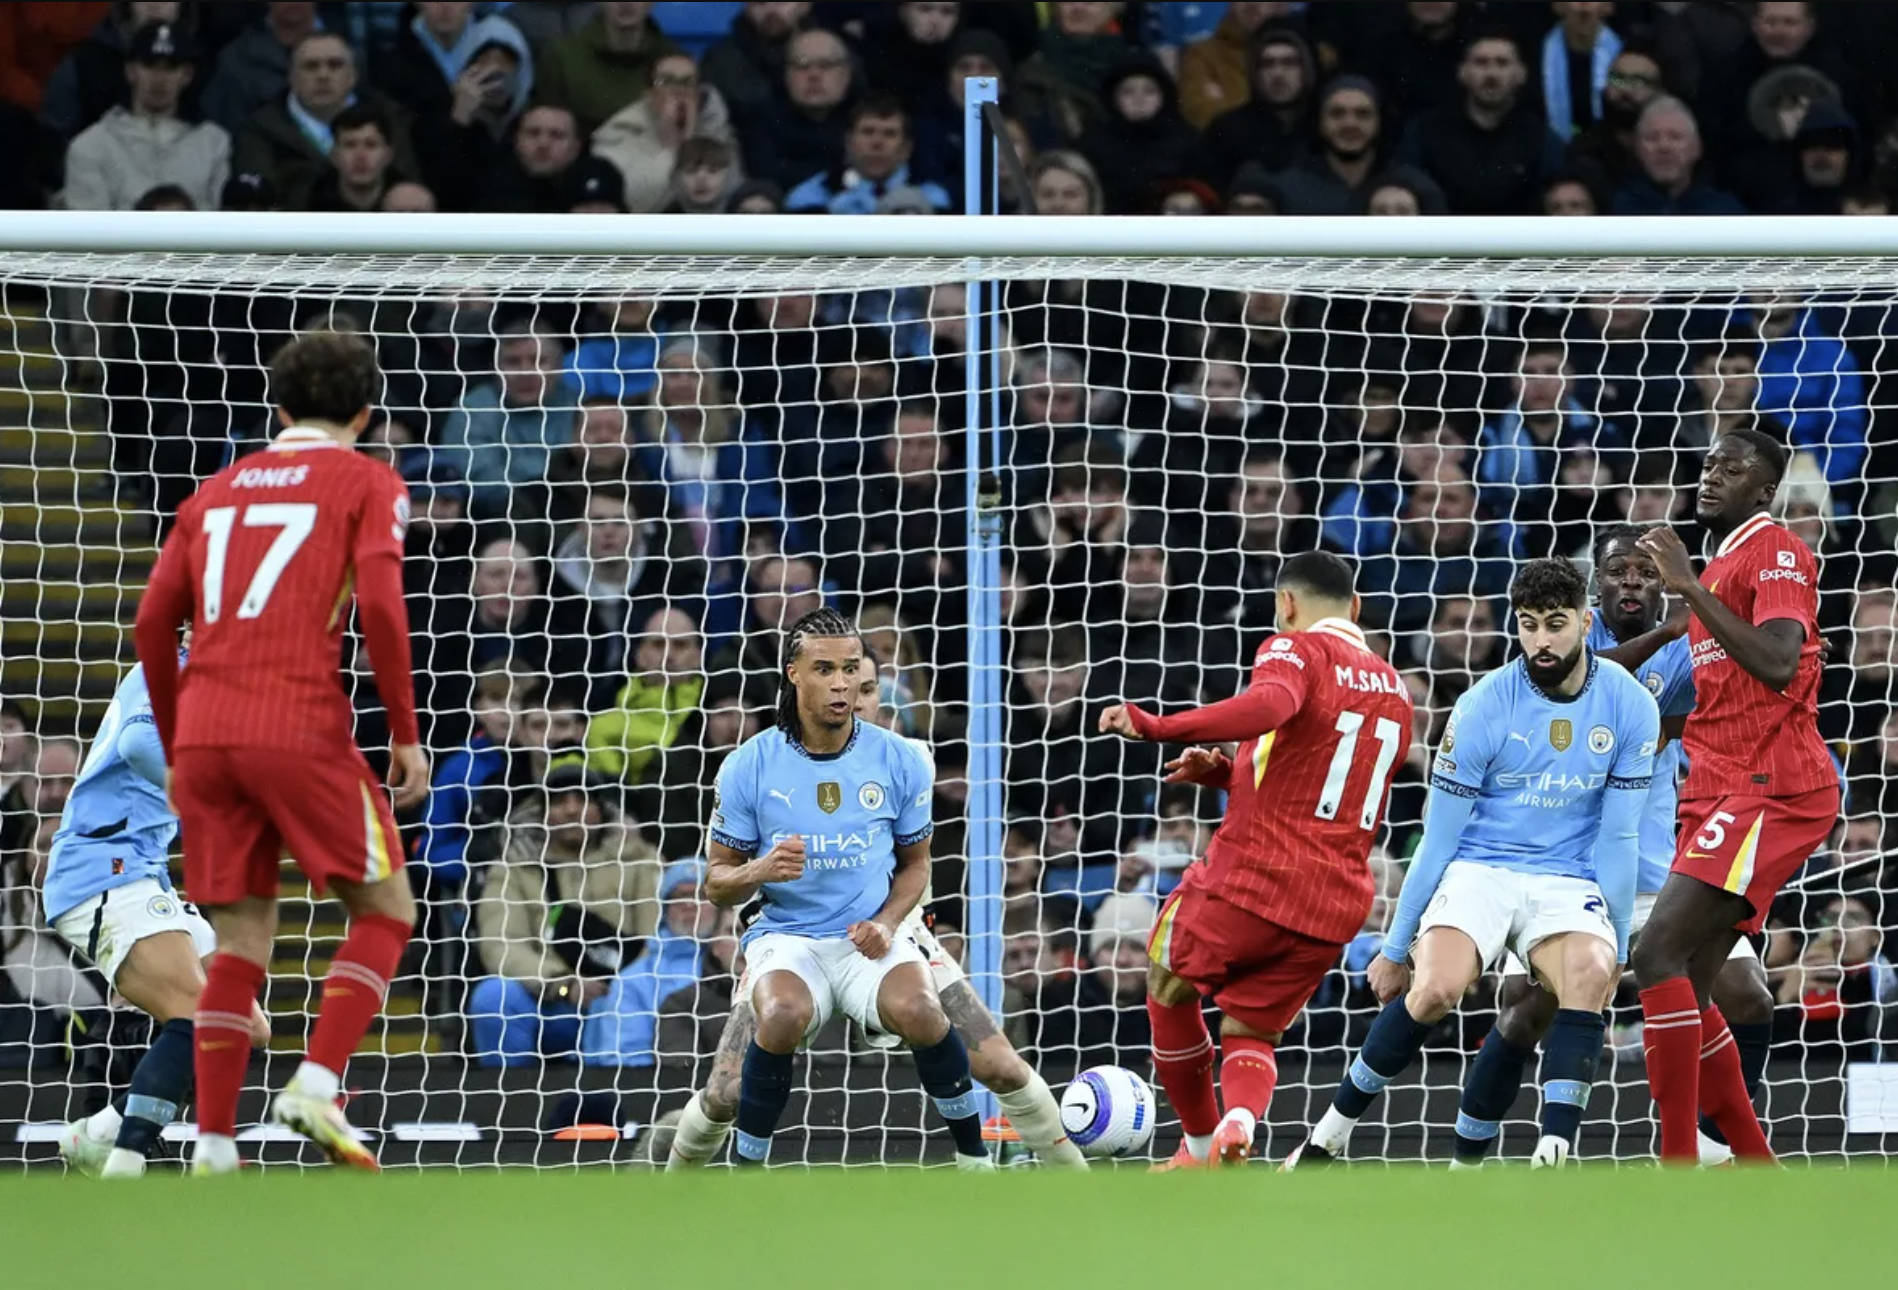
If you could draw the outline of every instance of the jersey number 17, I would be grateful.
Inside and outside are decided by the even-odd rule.
[[[278,532],[256,569],[238,605],[236,615],[240,620],[260,617],[291,558],[313,532],[319,511],[315,503],[253,503],[242,508],[241,525],[246,528],[278,528]],[[201,613],[205,623],[219,622],[223,609],[223,592],[228,551],[234,525],[239,522],[239,508],[226,506],[206,510],[202,522],[207,544],[203,581]]]
[[[1317,818],[1328,820],[1336,819],[1366,718],[1361,712],[1346,711],[1339,714],[1335,727],[1341,738],[1330,762],[1315,811]],[[1380,716],[1371,729],[1378,746],[1370,779],[1358,818],[1359,827],[1366,831],[1374,830],[1383,803],[1390,774],[1402,746],[1402,729],[1396,721]]]

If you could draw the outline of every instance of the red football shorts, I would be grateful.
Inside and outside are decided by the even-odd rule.
[[[286,851],[320,894],[332,879],[363,883],[386,879],[404,864],[397,832],[385,794],[356,748],[325,757],[269,748],[249,747],[228,749],[184,748],[173,759],[172,798],[180,819],[184,844],[186,892],[194,902],[206,905],[229,904],[247,895],[273,900],[277,893],[280,862]]]
[[[1745,934],[1757,933],[1763,928],[1770,905],[1781,888],[1825,842],[1840,815],[1840,793],[1834,786],[1791,797],[1777,798],[1737,795],[1680,802],[1680,828],[1672,870],[1747,899],[1754,911],[1752,918],[1736,926]]]
[[[1204,891],[1189,881],[1179,886],[1163,906],[1149,941],[1148,958],[1214,1000],[1221,1012],[1268,1036],[1287,1030],[1339,960],[1343,947],[1281,927]]]

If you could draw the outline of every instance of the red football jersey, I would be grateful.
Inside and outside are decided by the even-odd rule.
[[[181,507],[140,606],[136,634],[165,748],[265,746],[323,752],[353,743],[351,706],[340,676],[341,640],[354,591],[361,607],[361,624],[394,743],[418,743],[409,640],[401,584],[401,561],[409,508],[406,487],[397,472],[310,429],[287,428],[266,451],[248,456],[214,475]],[[189,620],[193,631],[187,667],[154,667],[154,660],[175,658],[177,624]]]
[[[1233,767],[1226,813],[1204,857],[1187,876],[1215,895],[1272,923],[1312,937],[1342,944],[1360,932],[1375,895],[1368,859],[1386,805],[1391,779],[1407,754],[1412,732],[1413,699],[1396,670],[1369,648],[1359,627],[1343,619],[1324,619],[1307,631],[1274,636],[1260,647],[1247,693],[1198,711],[1158,719],[1135,710],[1135,722],[1146,737],[1170,740],[1244,738]]]
[[[1775,619],[1791,619],[1803,625],[1806,634],[1794,680],[1783,693],[1773,691],[1734,662],[1697,616],[1689,617],[1688,636],[1696,703],[1687,720],[1682,741],[1690,765],[1681,797],[1688,800],[1736,794],[1787,798],[1837,784],[1839,777],[1817,727],[1817,701],[1821,677],[1816,557],[1791,531],[1761,513],[1736,528],[1721,544],[1701,576],[1701,583],[1741,619],[1756,626]]]

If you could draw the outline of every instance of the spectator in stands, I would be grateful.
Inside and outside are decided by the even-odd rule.
[[[611,978],[604,997],[587,1011],[581,1034],[581,1060],[588,1065],[617,1066],[652,1066],[660,1057],[655,1044],[663,1000],[698,983],[708,942],[726,914],[706,899],[703,889],[704,862],[690,858],[668,864],[662,873],[657,894],[662,912],[655,931],[640,954]]]
[[[438,451],[466,479],[471,492],[470,513],[482,520],[508,515],[514,489],[547,483],[552,452],[573,440],[579,421],[575,398],[561,378],[562,358],[558,340],[528,320],[504,326],[497,348],[497,379],[474,385],[446,419]]]
[[[1284,213],[1295,215],[1340,215],[1360,213],[1373,181],[1381,176],[1384,166],[1379,104],[1375,85],[1356,75],[1340,75],[1328,82],[1318,100],[1315,146],[1292,167],[1273,175],[1282,196]]]
[[[1636,128],[1641,113],[1651,100],[1668,92],[1660,63],[1653,53],[1639,47],[1624,47],[1612,58],[1601,94],[1601,110],[1598,118],[1579,132],[1568,147],[1568,162],[1573,166],[1590,168],[1616,189],[1638,177],[1639,167],[1636,155]]]
[[[1197,178],[1204,170],[1199,133],[1181,117],[1176,86],[1158,59],[1143,51],[1135,51],[1109,73],[1103,85],[1104,115],[1083,134],[1079,149],[1089,158],[1101,179],[1109,213],[1143,213],[1157,203],[1157,186],[1164,181]]]
[[[1719,340],[1698,346],[1692,357],[1692,378],[1684,409],[1667,443],[1676,451],[1705,452],[1719,436],[1731,430],[1752,426],[1757,422],[1759,341],[1749,330],[1735,327]]]
[[[206,117],[235,136],[256,110],[287,92],[292,49],[318,27],[317,4],[300,0],[294,3],[273,1],[264,6],[263,22],[249,26],[219,51],[214,72],[203,89],[202,104]]]
[[[814,174],[826,172],[843,158],[854,69],[847,47],[833,32],[815,28],[795,34],[789,42],[782,87],[769,109],[740,119],[741,146],[750,172],[790,190]]]
[[[550,653],[547,637],[547,608],[534,558],[525,545],[510,537],[492,537],[477,546],[466,596],[443,596],[430,601],[426,629],[417,640],[418,705],[434,719],[433,744],[445,747],[466,738],[475,676],[508,663],[537,673],[544,672]]]
[[[1834,736],[1854,740],[1870,737],[1882,727],[1884,716],[1898,700],[1898,594],[1886,586],[1859,590],[1852,615],[1849,669],[1831,674],[1822,709],[1835,719]]]
[[[1243,167],[1251,164],[1273,173],[1291,166],[1310,133],[1313,98],[1317,86],[1315,61],[1305,38],[1289,28],[1270,27],[1262,31],[1250,51],[1251,91],[1241,102],[1217,115],[1205,127],[1206,178],[1222,186],[1229,185]]]
[[[740,127],[748,127],[753,120],[769,112],[780,87],[785,84],[789,42],[807,24],[810,3],[750,3],[744,4],[727,37],[707,50],[700,70],[704,81],[719,91]]]
[[[1123,614],[1094,633],[1089,646],[1095,660],[1085,680],[1088,697],[1100,703],[1131,702],[1165,710],[1196,702],[1202,690],[1199,661],[1206,653],[1204,628],[1182,612],[1186,600],[1172,571],[1175,561],[1166,548],[1163,522],[1155,516],[1134,526],[1122,556],[1121,577],[1126,590]],[[1160,769],[1159,749],[1124,743],[1119,748],[1122,773],[1138,777]]]
[[[1566,317],[1562,331],[1570,344],[1569,363],[1579,377],[1575,388],[1588,407],[1630,429],[1637,439],[1667,434],[1672,428],[1673,414],[1682,408],[1691,359],[1686,333],[1692,324],[1692,314],[1673,300],[1654,294],[1623,291],[1582,298]]]
[[[303,38],[292,52],[289,87],[284,96],[257,109],[235,139],[231,167],[235,172],[259,174],[273,187],[287,209],[304,209],[318,180],[329,171],[333,121],[352,105],[381,112],[392,125],[395,169],[404,174],[419,174],[410,144],[406,119],[393,102],[370,87],[358,87],[354,51],[340,34],[318,30]]]
[[[482,180],[494,170],[505,152],[507,132],[529,103],[533,85],[532,53],[521,33],[507,20],[492,16],[467,25],[456,47],[473,49],[443,94],[424,93],[411,100],[417,149],[423,165],[422,175],[434,191],[445,195],[453,210],[473,209]],[[441,72],[434,71],[436,49],[419,16],[416,25],[417,52],[430,67],[429,75],[439,79],[461,56],[443,57]]]
[[[607,776],[628,783],[656,782],[664,775],[666,758],[697,711],[706,688],[701,637],[689,613],[648,598],[639,603],[640,617],[630,620],[625,633],[636,640],[625,683],[588,726],[587,765]]]
[[[1446,463],[1407,488],[1392,550],[1365,560],[1359,580],[1367,621],[1400,632],[1414,632],[1428,624],[1434,605],[1444,597],[1495,597],[1505,594],[1514,571],[1510,525],[1480,514],[1478,490],[1458,468]]]
[[[1560,166],[1563,147],[1531,100],[1524,97],[1527,72],[1516,44],[1505,35],[1481,35],[1465,49],[1458,76],[1463,92],[1460,101],[1424,111],[1411,122],[1396,153],[1398,160],[1435,178],[1452,214],[1493,215],[1529,213],[1535,209],[1543,180]]]
[[[1227,5],[1213,33],[1186,46],[1179,56],[1178,71],[1182,114],[1195,129],[1205,130],[1219,115],[1246,104],[1253,96],[1253,78],[1262,28],[1286,6],[1249,0]]]
[[[1559,22],[1544,40],[1541,51],[1542,97],[1551,131],[1564,145],[1606,118],[1605,92],[1615,59],[1622,47],[1621,38],[1606,24],[1615,6],[1600,0],[1562,0],[1553,6]]]
[[[1400,128],[1432,109],[1448,106],[1461,97],[1460,70],[1469,41],[1469,24],[1461,6],[1447,0],[1406,3],[1403,28],[1370,42],[1362,55],[1363,71],[1387,91],[1392,128]]]
[[[613,163],[625,178],[627,209],[635,214],[658,211],[670,195],[673,169],[681,149],[690,141],[701,139],[732,145],[736,136],[726,105],[715,88],[701,85],[698,69],[689,55],[677,52],[658,60],[653,69],[652,86],[646,95],[609,117],[592,136],[592,153]]]
[[[397,34],[392,48],[373,62],[375,78],[417,120],[445,115],[457,96],[457,90],[484,40],[473,15],[476,6],[463,0],[427,0],[414,6],[414,16]],[[477,96],[486,88],[487,75],[478,72],[463,92]],[[526,40],[515,30],[514,39],[525,53]],[[497,18],[489,32],[507,21]],[[527,62],[531,79],[531,52]]]
[[[902,3],[895,6],[896,22],[864,42],[867,47],[866,75],[877,91],[897,98],[912,119],[924,109],[948,76],[963,7],[955,3]]]
[[[1591,177],[1575,173],[1558,172],[1542,187],[1541,210],[1545,216],[1587,217],[1600,215],[1606,205]]]
[[[581,521],[594,490],[603,487],[625,490],[642,513],[659,514],[664,512],[664,494],[640,475],[633,458],[634,437],[630,428],[630,412],[614,398],[584,399],[579,406],[580,423],[575,439],[555,455],[548,475],[553,486],[547,517],[553,525],[564,526]]]
[[[490,871],[474,912],[474,946],[485,977],[475,982],[467,1004],[474,1058],[483,1066],[527,1065],[539,1059],[572,1060],[578,1055],[582,1013],[607,992],[611,978],[640,954],[657,927],[660,862],[653,849],[618,817],[609,784],[572,763],[549,769],[540,802],[531,801],[510,819],[505,859]]]
[[[36,824],[57,823],[64,809],[84,759],[84,748],[78,740],[70,737],[59,736],[38,738],[35,745],[35,759],[32,773],[25,781],[24,803],[36,818]]]
[[[788,191],[785,203],[788,212],[826,212],[836,214],[874,214],[885,195],[912,186],[924,195],[935,212],[946,211],[951,199],[942,185],[916,176],[911,167],[913,144],[908,116],[899,99],[886,95],[866,95],[850,110],[842,157],[838,165],[808,176]]]
[[[586,330],[569,358],[570,384],[576,385],[581,399],[611,398],[627,404],[652,391],[658,383],[657,362],[663,337],[657,299],[649,294],[626,293],[611,305],[601,305],[596,311],[605,325],[605,331]]]
[[[1253,446],[1232,482],[1226,497],[1216,500],[1207,524],[1203,562],[1182,580],[1198,590],[1200,601],[1194,620],[1219,629],[1207,647],[1207,664],[1219,673],[1209,677],[1206,689],[1213,698],[1224,697],[1244,687],[1243,663],[1249,644],[1274,630],[1276,577],[1284,557],[1317,547],[1317,536],[1307,500],[1282,458],[1269,447]],[[1188,558],[1195,552],[1174,542],[1172,547]]]
[[[703,137],[685,139],[679,146],[668,181],[667,200],[661,210],[665,213],[712,214],[725,212],[732,195],[743,181],[735,148],[730,144]]]
[[[1480,677],[1502,665],[1506,657],[1494,600],[1464,595],[1449,595],[1435,601],[1428,631],[1409,638],[1409,650],[1419,665],[1428,669],[1445,706],[1449,706]]]
[[[721,909],[703,943],[698,979],[675,990],[659,1002],[655,1047],[657,1056],[666,1066],[669,1078],[674,1069],[690,1073],[684,1081],[694,1088],[703,1088],[711,1075],[712,1063],[731,1012],[741,961],[735,910]]]
[[[1858,358],[1838,337],[1836,326],[1819,306],[1794,292],[1752,297],[1760,341],[1758,410],[1786,425],[1791,448],[1815,454],[1831,487],[1856,497],[1866,459],[1869,410],[1866,405],[1864,379]]]
[[[820,582],[816,562],[806,557],[773,553],[752,559],[747,572],[746,617],[739,638],[726,643],[713,659],[708,671],[712,680],[756,685],[764,681],[774,681],[780,673],[781,633],[801,616],[825,605],[825,589]]]
[[[1096,215],[1104,213],[1104,196],[1100,181],[1091,164],[1078,153],[1064,149],[1040,153],[1028,170],[1037,215]]]
[[[1046,503],[1024,508],[1017,515],[1013,544],[1019,564],[1032,571],[1031,583],[1048,589],[1047,600],[1028,613],[1027,621],[1093,627],[1119,617],[1119,565],[1129,520],[1126,469],[1120,457],[1104,445],[1076,444],[1056,454],[1051,495]]]
[[[174,28],[183,43],[195,27],[185,5],[174,0],[118,0],[85,41],[73,46],[48,79],[39,107],[40,119],[63,140],[70,140],[104,116],[109,109],[125,102],[127,86],[125,65],[134,34],[143,27],[160,23]],[[195,97],[186,91],[184,115],[190,116],[195,108]]]
[[[500,855],[502,849],[501,826],[511,811],[511,792],[532,785],[521,778],[529,764],[522,741],[529,733],[523,718],[530,700],[530,681],[504,668],[493,668],[477,677],[473,692],[473,732],[463,746],[443,756],[436,766],[420,832],[412,851],[415,867],[425,875],[430,890],[444,900],[459,897],[472,870]]]
[[[1807,109],[1793,141],[1798,163],[1797,181],[1791,193],[1776,208],[1792,214],[1835,215],[1842,213],[1844,200],[1863,169],[1858,160],[1859,140],[1857,123],[1842,110],[1820,102]]]
[[[629,786],[629,811],[639,819],[664,858],[674,860],[702,855],[718,771],[729,753],[758,733],[767,717],[771,684],[761,686],[763,698],[751,702],[736,677],[727,675],[707,682],[701,707],[687,719],[662,757],[655,759],[654,772],[647,782]],[[667,637],[666,652],[677,651],[677,637]],[[595,722],[611,717],[604,712]]]
[[[782,187],[773,181],[760,179],[752,179],[740,183],[728,197],[725,208],[726,213],[743,214],[784,214],[784,193]]]
[[[848,512],[832,521],[832,553],[840,579],[869,598],[896,595],[925,621],[936,621],[936,592],[965,585],[962,559],[967,527],[958,521],[958,510],[966,509],[965,482],[942,428],[934,401],[913,398],[898,405],[890,433],[875,446]]]
[[[69,53],[86,41],[112,8],[111,4],[89,2],[49,4],[40,3],[0,7],[0,101],[16,107],[29,116],[39,113],[47,82]]]
[[[1041,32],[1036,58],[1064,83],[1100,102],[1107,76],[1128,52],[1132,42],[1120,23],[1120,4],[1110,3],[1063,3],[1052,6]]]
[[[489,211],[551,213],[568,209],[566,173],[582,153],[581,142],[571,110],[550,104],[538,104],[527,109],[516,122],[511,154],[499,159],[478,185],[478,209]]]
[[[622,0],[599,4],[592,19],[580,31],[557,42],[541,56],[538,69],[541,100],[571,109],[583,136],[590,136],[603,122],[647,93],[654,68],[663,57],[684,52],[663,34],[650,16],[652,4],[641,0]]]
[[[737,576],[729,563],[742,553],[750,524],[777,525],[784,515],[777,484],[776,455],[728,392],[716,358],[701,341],[683,337],[669,343],[658,358],[658,389],[650,406],[632,413],[633,457],[638,474],[662,487],[668,511],[680,520],[690,548],[709,563],[712,583],[723,584]]]
[[[575,162],[567,171],[563,179],[562,205],[568,214],[626,214],[623,178],[617,168],[604,159],[588,155]]]
[[[383,198],[393,183],[402,181],[392,170],[394,160],[393,127],[388,117],[370,108],[356,106],[345,109],[331,123],[331,170],[315,183],[308,198],[308,208],[318,212],[363,212],[380,210]]]
[[[213,209],[230,170],[231,139],[218,124],[186,122],[180,115],[181,99],[194,74],[192,52],[180,27],[154,22],[134,32],[123,69],[129,89],[129,106],[114,106],[73,140],[66,157],[65,206],[82,210],[130,210],[147,191],[160,185],[176,185],[185,191],[198,209]]]
[[[1696,214],[1745,214],[1745,208],[1729,193],[1703,182],[1696,176],[1703,154],[1699,129],[1692,111],[1677,98],[1664,95],[1651,99],[1641,113],[1635,130],[1635,153],[1640,174],[1615,191],[1612,208],[1616,215]]]
[[[606,703],[629,666],[630,643],[648,619],[670,599],[681,599],[701,593],[704,581],[698,554],[682,531],[676,534],[664,520],[640,515],[623,489],[604,485],[591,491],[582,518],[552,552],[549,586],[552,602],[551,627],[557,642],[551,668],[557,682],[584,692],[586,709],[596,710]]]
[[[1565,345],[1557,340],[1531,340],[1523,345],[1511,384],[1513,395],[1510,405],[1490,418],[1481,430],[1476,476],[1495,515],[1525,524],[1532,517],[1550,517],[1559,468],[1566,452],[1579,448],[1618,449],[1624,446],[1617,429],[1587,409],[1576,396]],[[1530,552],[1541,554],[1550,535],[1528,536]]]
[[[391,184],[386,188],[377,209],[385,213],[434,213],[439,209],[434,194],[427,186],[415,181],[400,180]]]

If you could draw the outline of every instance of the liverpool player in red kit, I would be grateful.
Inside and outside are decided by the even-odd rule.
[[[282,431],[270,447],[220,471],[182,506],[138,610],[135,633],[183,831],[187,890],[209,913],[218,941],[196,1014],[197,1173],[236,1170],[235,1117],[248,1059],[248,1020],[273,952],[279,860],[287,851],[319,892],[332,887],[350,912],[348,935],[332,961],[306,1059],[272,1106],[272,1119],[309,1137],[335,1162],[373,1170],[376,1158],[354,1137],[337,1104],[343,1067],[378,1012],[413,925],[413,907],[389,805],[352,738],[352,709],[340,677],[341,646],[352,590],[392,737],[389,783],[398,805],[411,806],[425,795],[428,769],[419,741],[400,568],[408,508],[405,486],[392,468],[351,451],[380,393],[381,378],[370,346],[359,337],[319,331],[288,344],[272,363],[271,386]],[[191,662],[181,674],[175,663],[179,628],[193,627]]]
[[[1276,1045],[1366,920],[1375,891],[1367,859],[1385,807],[1391,776],[1406,756],[1411,736],[1412,700],[1396,671],[1365,644],[1350,565],[1322,551],[1286,560],[1276,587],[1278,633],[1260,646],[1247,692],[1203,709],[1160,718],[1132,705],[1110,707],[1100,717],[1101,730],[1147,740],[1240,742],[1236,761],[1196,747],[1168,764],[1171,778],[1229,790],[1228,810],[1203,859],[1192,865],[1161,911],[1149,945],[1149,1000],[1155,1070],[1181,1120],[1184,1141],[1169,1168],[1245,1161],[1277,1080]],[[1223,1117],[1213,1087],[1213,1044],[1202,1015],[1201,995],[1212,997],[1221,1010]]]
[[[1772,1160],[1772,1154],[1747,1093],[1739,1056],[1725,1021],[1708,997],[1712,981],[1739,936],[1760,931],[1777,891],[1822,844],[1840,815],[1837,771],[1816,727],[1822,653],[1816,627],[1818,570],[1814,555],[1791,531],[1769,519],[1768,509],[1786,467],[1785,451],[1769,437],[1747,428],[1722,435],[1708,454],[1700,480],[1696,515],[1719,545],[1698,581],[1680,536],[1667,529],[1650,530],[1638,544],[1652,556],[1668,590],[1687,601],[1691,668],[1698,700],[1681,737],[1690,768],[1681,794],[1675,862],[1631,957],[1641,992],[1648,1082],[1661,1118],[1663,1162],[1689,1164],[1697,1160],[1697,1112],[1705,1110],[1740,1159]]]

